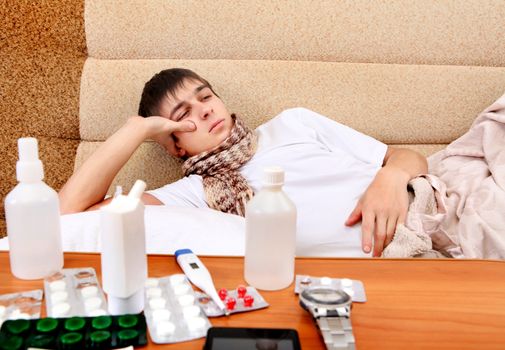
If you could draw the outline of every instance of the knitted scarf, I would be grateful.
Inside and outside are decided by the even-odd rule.
[[[229,137],[220,144],[214,148],[189,158],[183,163],[182,168],[185,176],[192,174],[202,175],[203,180],[203,184],[207,202],[211,208],[227,213],[245,216],[245,206],[248,200],[252,198],[254,194],[244,177],[239,173],[238,169],[250,159],[254,154],[256,150],[257,138],[256,134],[252,131],[238,118],[233,113],[234,126]]]

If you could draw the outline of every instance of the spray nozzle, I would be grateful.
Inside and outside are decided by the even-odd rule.
[[[129,193],[128,196],[130,198],[140,199],[146,187],[146,183],[145,182],[141,180],[137,180],[132,188]]]
[[[18,149],[19,159],[16,165],[16,170],[17,180],[21,182],[34,182],[42,180],[44,178],[42,161],[41,163],[38,153],[38,144],[37,139],[29,137],[27,138],[18,138]]]
[[[39,160],[38,153],[38,144],[37,139],[33,138],[21,138],[19,139],[18,140],[18,146],[19,160],[22,161],[35,161]]]

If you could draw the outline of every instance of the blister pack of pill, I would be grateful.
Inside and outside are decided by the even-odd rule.
[[[145,307],[144,311],[149,331],[149,332],[154,343],[173,343],[186,341],[204,337],[211,325],[207,317],[202,311],[196,300],[196,296],[189,282],[184,274],[175,274],[166,277],[158,278],[148,278],[145,285]]]
[[[218,295],[225,305],[229,314],[251,311],[268,307],[269,305],[256,289],[251,286],[246,286],[240,285],[234,289],[229,289],[223,288],[218,291]],[[195,292],[197,298],[197,302],[208,317],[216,317],[225,315],[224,311],[218,307],[214,301],[206,294],[202,292]]]
[[[93,268],[76,268],[74,269],[64,269],[44,279],[44,287],[46,298],[46,307],[47,315],[51,317],[91,316],[108,315],[105,296]]]
[[[43,291],[39,289],[23,292],[13,293],[0,295],[0,327],[5,320],[40,318],[41,304],[43,296]]]
[[[295,290],[295,294],[299,294],[306,288],[310,286],[330,286],[341,289],[351,296],[353,302],[365,302],[367,300],[363,283],[359,280],[355,280],[344,278],[316,277],[314,276],[302,275],[296,275]]]
[[[76,349],[80,350],[87,349],[100,350],[117,349],[121,347],[139,347],[147,344],[146,324],[144,315],[140,313],[114,316],[104,315],[105,316],[87,317],[53,318],[51,317],[27,320],[23,319],[5,321],[0,330],[0,349],[18,350],[27,349],[42,349],[65,350]]]

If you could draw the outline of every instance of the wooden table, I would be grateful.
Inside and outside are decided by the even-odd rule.
[[[505,349],[505,261],[450,260],[429,260],[343,259],[315,259],[301,258],[296,260],[296,273],[317,276],[344,277],[363,281],[368,299],[367,303],[355,303],[352,312],[352,323],[358,349]],[[298,329],[303,349],[324,349],[324,345],[310,316],[298,304],[292,285],[286,289],[274,292],[261,292],[271,307],[257,311],[210,319],[214,326],[291,328]],[[243,259],[224,257],[200,257],[213,276],[217,288],[233,288],[243,283]],[[25,281],[14,278],[10,272],[8,253],[0,252],[0,294],[42,288],[42,281]],[[173,256],[155,256],[149,256],[149,277],[159,277],[181,272]],[[65,268],[92,267],[100,274],[100,256],[96,254],[84,254],[66,253],[65,258]],[[147,349],[202,349],[204,339],[171,345],[157,345],[150,343]]]

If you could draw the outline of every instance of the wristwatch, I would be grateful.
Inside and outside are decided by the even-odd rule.
[[[319,328],[327,349],[336,350],[355,350],[355,341],[352,330],[350,315],[352,303],[351,297],[341,289],[329,286],[315,286],[304,289],[299,295],[300,305],[305,309],[311,313]]]

